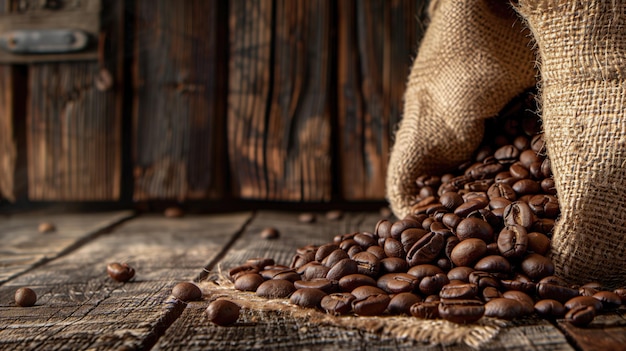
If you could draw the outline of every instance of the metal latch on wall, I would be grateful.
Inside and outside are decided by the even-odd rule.
[[[100,29],[100,22],[101,0],[18,0],[12,2],[8,13],[0,14],[0,63],[9,63],[16,64],[57,61],[90,60],[98,60],[98,46]]]

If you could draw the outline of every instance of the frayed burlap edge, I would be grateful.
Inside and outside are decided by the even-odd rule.
[[[325,325],[359,330],[364,332],[375,333],[402,340],[412,340],[418,343],[430,345],[446,345],[463,344],[475,349],[479,349],[494,338],[504,328],[509,326],[509,322],[494,318],[484,317],[474,324],[464,325],[455,324],[442,319],[430,320],[406,316],[374,316],[376,317],[350,315],[346,316],[334,316],[315,309],[301,308],[290,303],[288,299],[268,299],[258,296],[254,293],[235,290],[233,283],[221,272],[212,272],[206,280],[198,283],[203,292],[204,296],[209,296],[211,300],[222,298],[227,298],[236,303],[242,308],[256,313],[271,311],[281,313],[290,318],[300,321],[300,324],[306,324]]]

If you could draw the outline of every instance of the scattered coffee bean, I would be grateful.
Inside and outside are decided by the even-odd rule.
[[[579,296],[572,298],[565,303],[564,306],[567,310],[571,310],[577,307],[582,306],[591,306],[596,311],[601,311],[603,306],[601,301],[595,298],[587,296]]]
[[[190,282],[182,282],[175,285],[172,290],[172,295],[176,298],[180,300],[185,302],[201,300],[202,298],[202,292],[198,286]]]
[[[602,310],[612,310],[617,309],[621,304],[622,306],[622,301],[619,295],[613,292],[607,291],[600,291],[595,293],[592,297],[598,300],[602,303]]]
[[[322,298],[328,294],[320,289],[314,288],[303,288],[297,290],[291,295],[290,300],[292,304],[307,308],[319,308]]]
[[[133,278],[135,274],[135,270],[126,263],[120,263],[114,262],[107,265],[107,272],[110,277],[115,280],[119,282],[126,282]]]
[[[494,298],[487,302],[484,306],[485,309],[484,314],[485,316],[494,317],[507,320],[511,320],[515,318],[520,317],[525,314],[525,308],[522,302],[516,300],[505,298]]]
[[[410,307],[410,312],[412,316],[425,319],[432,319],[439,318],[439,307],[440,301],[424,301],[422,302],[418,302],[414,304]]]
[[[591,306],[587,306],[581,305],[573,308],[568,311],[565,315],[565,320],[576,326],[581,327],[587,326],[594,318],[596,314],[596,310]]]
[[[36,304],[37,298],[35,291],[30,288],[26,287],[21,287],[16,290],[14,298],[15,298],[15,302],[18,306],[25,307],[30,307]]]
[[[334,210],[326,212],[326,217],[327,219],[332,221],[336,221],[342,218],[343,216],[343,211],[339,210]]]
[[[391,315],[400,315],[402,314],[409,315],[412,313],[410,311],[412,306],[417,303],[422,301],[421,297],[413,293],[409,292],[402,292],[404,293],[399,293],[393,296],[389,302],[387,309]]]
[[[312,213],[306,212],[305,213],[301,213],[298,217],[298,221],[301,223],[312,223],[316,221],[316,215]]]
[[[233,302],[229,300],[223,299],[219,299],[210,303],[205,312],[209,320],[213,323],[220,326],[228,326],[234,324],[238,320],[240,313],[240,306]]]
[[[296,289],[293,283],[287,280],[283,280],[279,279],[275,280],[267,280],[260,284],[255,293],[259,296],[272,299],[273,298],[286,298],[290,296]]]
[[[330,294],[323,297],[320,304],[323,310],[330,314],[337,315],[344,315],[348,313],[352,310],[352,303],[355,299],[354,295],[347,293],[333,293],[335,294]]]
[[[167,218],[179,218],[184,216],[184,213],[182,209],[178,207],[172,206],[174,207],[169,207],[164,210],[164,216]]]
[[[562,303],[556,300],[552,299],[544,299],[536,302],[534,306],[534,310],[541,316],[545,318],[560,318],[564,316],[566,310]]]
[[[267,240],[276,239],[280,237],[280,233],[276,228],[272,227],[268,227],[263,229],[260,233],[260,237]]]
[[[235,289],[242,291],[256,291],[257,289],[265,280],[260,274],[256,273],[249,273],[238,276],[234,284]]]
[[[49,222],[41,222],[38,227],[38,231],[41,233],[47,233],[54,232],[56,229],[55,225],[53,223]]]
[[[478,300],[465,299],[463,300],[459,299],[441,300],[438,308],[439,316],[451,322],[459,324],[466,324],[475,322],[483,316],[485,311],[485,306]]]

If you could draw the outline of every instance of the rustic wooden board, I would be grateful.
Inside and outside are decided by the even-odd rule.
[[[559,327],[579,350],[586,351],[626,350],[626,319],[624,315],[626,312],[626,307],[622,307],[620,312],[597,316],[591,324],[584,328],[579,328],[565,321],[558,321]]]
[[[226,243],[241,230],[250,217],[249,213],[170,219],[156,216],[140,217],[125,223],[113,232],[99,237],[68,255],[52,261],[0,286],[0,307],[3,311],[0,318],[0,349],[23,350],[40,349],[53,350],[83,349],[106,350],[135,349],[149,349],[163,331],[185,309],[185,304],[170,297],[171,289],[177,282],[192,280],[202,268],[216,258]],[[135,268],[137,273],[134,279],[126,283],[113,282],[106,274],[106,264],[113,261],[125,261]],[[36,306],[29,308],[16,307],[12,302],[14,290],[21,286],[30,286],[40,295]]]
[[[263,0],[259,1],[230,1],[230,55],[228,99],[228,148],[234,197],[253,199],[300,201],[330,201],[332,189],[331,168],[331,132],[330,113],[332,45],[331,36],[333,5],[326,1],[276,1]]]
[[[338,109],[338,175],[341,179],[341,192],[344,199],[351,200],[384,200],[387,163],[395,128],[401,117],[404,93],[410,66],[423,32],[424,2],[405,0],[377,0],[355,1],[338,1],[338,75],[337,79]]]
[[[13,117],[13,70],[11,66],[7,65],[0,65],[0,199],[3,198],[13,201],[15,200],[14,183],[15,168],[17,156],[17,151],[16,142],[14,138]]]
[[[132,211],[119,211],[108,213],[76,214],[27,214],[11,216],[0,218],[0,241],[3,245],[0,249],[0,284],[43,263],[56,258],[92,238],[96,235],[133,215]],[[39,224],[44,222],[52,223],[56,228],[55,232],[39,233],[38,228]]]
[[[284,313],[269,311],[253,312],[246,309],[235,327],[218,327],[209,322],[203,314],[206,304],[199,304],[190,304],[157,343],[156,349],[171,350],[228,349],[238,350],[265,349],[279,350],[283,349],[304,348],[313,350],[332,349],[408,349],[464,351],[473,350],[469,346],[456,344],[451,346],[422,344],[408,338],[398,338],[381,333],[374,333],[359,329],[327,324],[314,325]],[[359,231],[373,231],[373,226],[380,218],[379,214],[346,213],[340,221],[328,221],[322,214],[318,214],[316,223],[306,224],[298,222],[296,213],[259,212],[241,236],[215,268],[229,269],[252,257],[273,257],[279,264],[289,264],[296,248],[310,244],[321,244],[331,241],[335,235]],[[561,332],[548,322],[532,318],[517,321],[510,329],[504,329],[489,343],[480,347],[489,350],[573,350]],[[276,227],[282,233],[279,240],[263,240],[258,235],[261,230],[269,226]]]
[[[198,0],[184,2],[168,0],[137,0],[137,16],[134,61],[134,200],[165,199],[216,199],[223,195],[225,139],[224,134],[226,89],[224,57],[227,52],[223,46],[226,41],[223,2]]]
[[[35,64],[29,66],[29,95],[27,105],[28,180],[28,195],[31,200],[83,201],[88,200],[117,200],[120,196],[121,166],[121,124],[123,93],[123,73],[121,63],[123,56],[123,0],[106,1],[103,17],[107,19],[104,26],[108,40],[103,61],[99,63],[94,61]],[[112,73],[114,81],[112,89],[100,92],[94,85],[102,65]]]

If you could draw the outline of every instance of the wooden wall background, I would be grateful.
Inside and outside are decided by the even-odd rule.
[[[406,78],[424,28],[425,0],[303,0],[210,0],[115,0],[103,2],[104,57],[97,61],[56,62],[21,65],[0,65],[0,196],[6,201],[111,201],[192,200],[227,201],[239,199],[298,202],[358,201],[383,200],[387,160],[395,127],[400,118]],[[107,91],[98,90],[94,83],[103,67],[113,73],[114,85]],[[13,12],[15,1],[0,1],[0,14]]]

